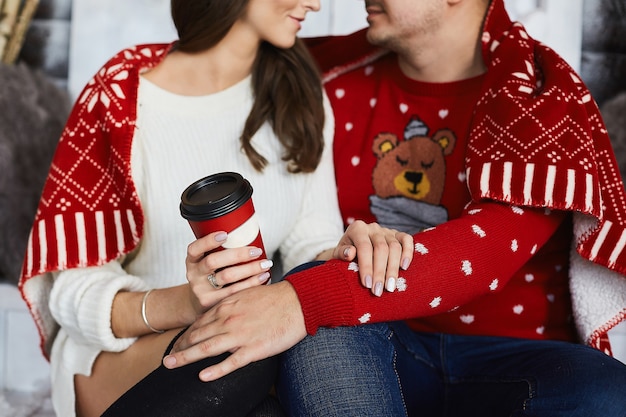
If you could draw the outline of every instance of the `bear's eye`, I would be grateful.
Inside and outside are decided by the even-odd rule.
[[[402,159],[398,156],[396,156],[396,161],[402,166],[407,166],[409,162],[408,160],[404,160]]]
[[[428,169],[432,168],[432,167],[434,164],[434,160],[429,163],[422,162],[421,165],[424,169]]]

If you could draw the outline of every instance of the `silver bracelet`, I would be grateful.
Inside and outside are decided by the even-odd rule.
[[[149,289],[144,295],[142,300],[141,311],[142,316],[144,323],[152,332],[162,334],[160,333],[164,333],[164,330],[159,330],[154,328],[149,324],[146,313],[146,303],[148,296],[152,291],[154,289]]]

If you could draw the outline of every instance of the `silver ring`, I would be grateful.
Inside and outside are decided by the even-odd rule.
[[[222,286],[218,284],[215,274],[212,273],[207,276],[207,279],[212,286],[216,289],[218,289],[222,288]]]

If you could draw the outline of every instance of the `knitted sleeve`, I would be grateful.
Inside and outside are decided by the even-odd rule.
[[[118,261],[114,261],[101,266],[71,269],[57,273],[50,297],[50,309],[54,318],[77,343],[96,347],[100,350],[116,352],[123,351],[134,342],[137,338],[117,338],[113,333],[111,327],[111,305],[116,294],[121,291],[144,291],[148,289],[144,280],[126,273]]]
[[[362,287],[358,278],[356,264],[332,260],[318,267],[291,275],[286,278],[295,288],[302,306],[308,333],[313,335],[320,326],[330,327],[416,318],[443,313],[469,302],[478,297],[503,288],[518,269],[523,266],[554,233],[564,218],[564,213],[511,206],[490,202],[469,205],[461,217],[415,235],[415,254],[409,269],[401,273],[395,293],[384,293],[381,298],[373,296],[369,290]]]

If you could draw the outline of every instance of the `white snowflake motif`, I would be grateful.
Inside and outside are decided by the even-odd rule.
[[[543,335],[545,330],[545,327],[544,326],[540,326],[536,328],[536,333],[540,335]]]
[[[582,167],[586,170],[590,170],[594,164],[586,157],[579,161],[579,162]]]
[[[377,103],[377,99],[375,98],[371,98],[369,103],[371,108],[374,108],[375,107]]]
[[[475,318],[475,316],[470,314],[465,314],[467,315],[461,315],[460,318],[461,321],[466,324],[470,324],[474,322]]]
[[[374,71],[374,67],[371,65],[368,66],[364,68],[366,69],[364,71],[366,76],[370,76]]]
[[[421,254],[421,255],[425,255],[429,253],[428,249],[422,244],[420,243],[415,243],[415,252]]]
[[[467,276],[468,276],[472,275],[473,271],[471,261],[467,260],[463,260],[462,263],[461,269],[463,273]]]
[[[65,198],[61,198],[57,204],[56,205],[57,209],[60,209],[61,211],[65,211],[71,206],[71,202],[67,201]]]
[[[345,126],[345,130],[349,132],[350,131],[353,129],[354,125],[352,123],[348,122]]]
[[[116,74],[108,80],[109,76],[122,68],[123,64],[119,64],[106,68],[102,68],[96,76],[89,81],[87,86],[78,101],[81,104],[87,103],[87,111],[90,113],[98,102],[102,103],[107,108],[110,106],[111,98],[107,93],[110,88],[111,93],[119,99],[124,99],[125,96],[121,88],[117,82],[111,82],[114,81],[122,81],[127,79],[129,75],[128,71],[124,70]],[[94,92],[95,88],[102,83],[96,79],[108,82],[108,90],[106,88],[99,92]]]
[[[355,262],[350,262],[348,265],[348,270],[353,272],[357,272],[359,271],[358,264]]]
[[[121,200],[121,199],[117,194],[113,194],[109,199],[109,203],[116,208]]]
[[[474,233],[475,234],[481,238],[487,237],[485,232],[480,226],[476,225],[472,225],[472,229]]]
[[[405,278],[401,277],[399,277],[396,282],[396,291],[401,292],[402,292],[406,291],[407,287],[407,282]]]
[[[491,159],[497,161],[505,157],[504,153],[503,153],[500,151],[496,151],[492,156],[491,154]]]
[[[441,304],[442,298],[442,297],[438,296],[440,297],[435,297],[429,304],[431,308],[435,308],[439,306]]]
[[[442,120],[446,118],[449,114],[449,110],[447,109],[440,109],[438,113],[439,116]]]
[[[345,95],[345,90],[343,89],[338,89],[335,91],[335,95],[338,99],[342,99]]]
[[[356,219],[353,217],[349,217],[346,219],[346,223],[349,225],[354,223]]]
[[[492,291],[498,290],[497,289],[499,285],[499,280],[496,278],[490,283],[489,288]]]
[[[525,275],[525,281],[529,283],[533,281],[534,281],[535,278],[534,275],[529,273]]]
[[[356,167],[357,166],[360,164],[360,157],[358,156],[354,156],[351,158],[351,162],[352,166]]]
[[[513,307],[513,312],[518,315],[521,315],[524,310],[524,306],[522,305],[517,305]]]
[[[364,324],[370,321],[371,319],[371,313],[366,313],[363,315],[358,319],[361,324]]]
[[[555,151],[550,151],[547,155],[547,157],[551,159],[552,163],[556,163],[562,159],[560,155]]]
[[[403,103],[401,103],[399,107],[400,111],[404,114],[408,111],[409,108],[407,104]]]
[[[546,296],[547,300],[551,303],[554,303],[555,299],[555,295],[553,294],[547,294]]]
[[[519,248],[518,242],[515,238],[511,243],[511,248],[512,252],[517,252],[517,251]]]

